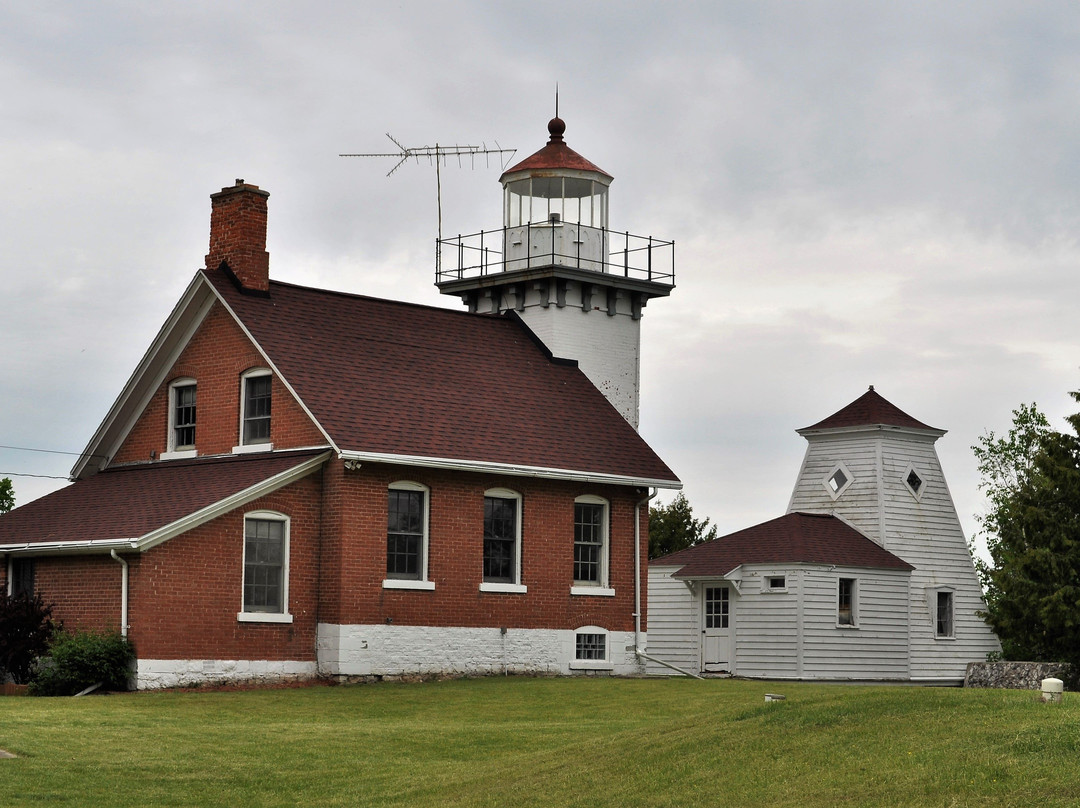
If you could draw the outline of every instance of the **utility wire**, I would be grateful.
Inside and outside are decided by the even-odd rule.
[[[0,445],[0,449],[45,453],[65,455],[80,457],[87,457],[103,459],[107,459],[105,456],[93,454],[68,452],[66,451],[51,450],[5,445]],[[26,477],[31,475],[22,475]]]
[[[68,476],[45,475],[39,474],[20,473],[8,472],[0,472],[0,478],[11,477],[26,477],[50,479],[65,480],[70,480]]]

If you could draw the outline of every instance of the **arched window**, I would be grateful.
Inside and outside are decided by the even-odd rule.
[[[383,588],[434,589],[434,583],[428,580],[428,543],[430,491],[425,485],[409,481],[397,481],[388,486],[386,578],[383,582]]]
[[[238,620],[250,622],[293,622],[288,609],[289,561],[289,545],[290,519],[283,514],[269,511],[255,511],[244,515],[243,579],[242,586],[242,607]]]
[[[493,591],[523,593],[527,588],[521,584],[521,547],[522,499],[519,493],[505,488],[496,488],[485,491],[484,502],[483,545],[483,574],[480,589],[484,591]]]

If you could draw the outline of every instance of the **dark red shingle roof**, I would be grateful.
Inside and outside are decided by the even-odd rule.
[[[553,362],[513,317],[483,315],[320,290],[271,281],[269,298],[242,294],[219,269],[205,274],[340,450],[526,466],[677,482],[676,476],[577,367]]]
[[[15,509],[0,517],[0,545],[61,541],[84,541],[137,538],[218,502],[301,464],[326,450],[266,455],[184,460],[113,467]]]
[[[742,564],[761,563],[813,563],[875,568],[914,569],[911,565],[881,547],[858,531],[834,516],[795,512],[678,552],[650,561],[651,565],[683,565],[674,576],[682,578],[723,576]]]
[[[823,429],[877,425],[904,427],[935,431],[941,431],[927,425],[910,416],[882,397],[871,386],[868,391],[851,403],[832,415],[811,426],[798,430],[800,432]]]

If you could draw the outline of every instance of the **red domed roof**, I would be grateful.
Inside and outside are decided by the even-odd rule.
[[[555,117],[548,123],[549,141],[542,149],[505,171],[500,178],[500,182],[505,182],[509,175],[524,172],[569,170],[593,172],[601,175],[611,181],[613,177],[567,146],[563,140],[563,134],[565,130],[565,123],[561,118]]]

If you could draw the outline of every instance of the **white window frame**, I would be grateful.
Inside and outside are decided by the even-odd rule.
[[[272,371],[266,368],[253,368],[241,374],[240,379],[240,395],[238,444],[233,447],[233,453],[245,453],[271,451],[274,445],[270,441],[258,443],[245,443],[245,420],[248,380],[259,377],[272,376]],[[273,422],[273,415],[271,411],[271,427]]]
[[[611,636],[608,630],[598,626],[583,626],[574,630],[571,642],[569,668],[573,670],[612,670],[614,666],[611,655]],[[588,635],[590,634],[604,636],[604,657],[600,659],[577,659],[577,640],[580,635]]]
[[[523,514],[522,495],[518,492],[505,488],[494,488],[484,491],[484,498],[490,498],[511,499],[515,501],[515,527],[513,577],[513,582],[488,582],[481,580],[478,591],[500,593],[523,594],[527,592],[527,587],[521,583],[522,539],[522,518]],[[483,542],[483,533],[481,529],[481,543]],[[481,544],[481,556],[483,555],[483,548]],[[481,579],[483,574],[481,567]]]
[[[789,574],[785,573],[775,574],[771,573],[763,575],[762,580],[762,592],[776,594],[788,592],[788,586]],[[783,586],[772,586],[772,581],[779,579],[783,581]]]
[[[602,523],[601,527],[602,541],[600,552],[599,575],[597,582],[579,581],[575,579],[572,583],[570,590],[571,595],[599,596],[610,597],[615,596],[615,590],[609,586],[610,550],[611,543],[610,538],[610,502],[605,498],[594,495],[583,495],[575,498],[574,505],[582,504],[602,506]],[[574,543],[576,546],[576,534]]]
[[[821,482],[823,487],[829,495],[834,501],[844,494],[854,481],[854,476],[842,461],[835,465],[825,476]],[[845,482],[837,489],[833,489],[831,482],[837,472],[841,472],[845,478]]]
[[[242,538],[241,571],[240,610],[236,616],[239,622],[275,623],[293,623],[293,617],[289,611],[289,595],[291,527],[291,518],[279,512],[261,510],[244,513]],[[244,594],[246,571],[246,526],[249,521],[271,521],[283,523],[282,598],[282,612],[267,612],[245,611]]]
[[[197,457],[197,450],[195,446],[178,450],[176,446],[176,392],[178,388],[193,386],[196,390],[196,399],[198,395],[198,387],[196,379],[185,377],[176,379],[169,383],[168,390],[168,417],[167,450],[161,455],[160,459],[165,460],[189,458]],[[198,418],[196,415],[196,428]]]
[[[932,624],[935,640],[956,640],[956,591],[950,587],[939,587],[932,590],[931,612]],[[950,607],[949,624],[950,633],[944,634],[938,633],[938,620],[939,602],[941,594],[948,594]]]
[[[855,629],[859,627],[858,606],[859,583],[857,578],[850,576],[838,576],[836,590],[836,627],[842,629]],[[850,603],[851,619],[851,623],[842,623],[840,620],[840,582],[845,580],[851,583]]]
[[[383,589],[435,590],[435,583],[428,578],[430,506],[430,488],[422,484],[406,480],[401,480],[389,484],[387,488],[388,500],[390,491],[402,491],[419,492],[423,494],[422,530],[420,542],[419,559],[420,575],[419,579],[405,578],[392,578],[387,574],[382,583]]]
[[[914,497],[916,501],[921,501],[921,497],[927,486],[927,480],[925,475],[918,470],[913,463],[909,463],[902,475],[901,479],[905,489]],[[921,484],[917,491],[908,483],[908,479],[913,471],[919,477]]]

